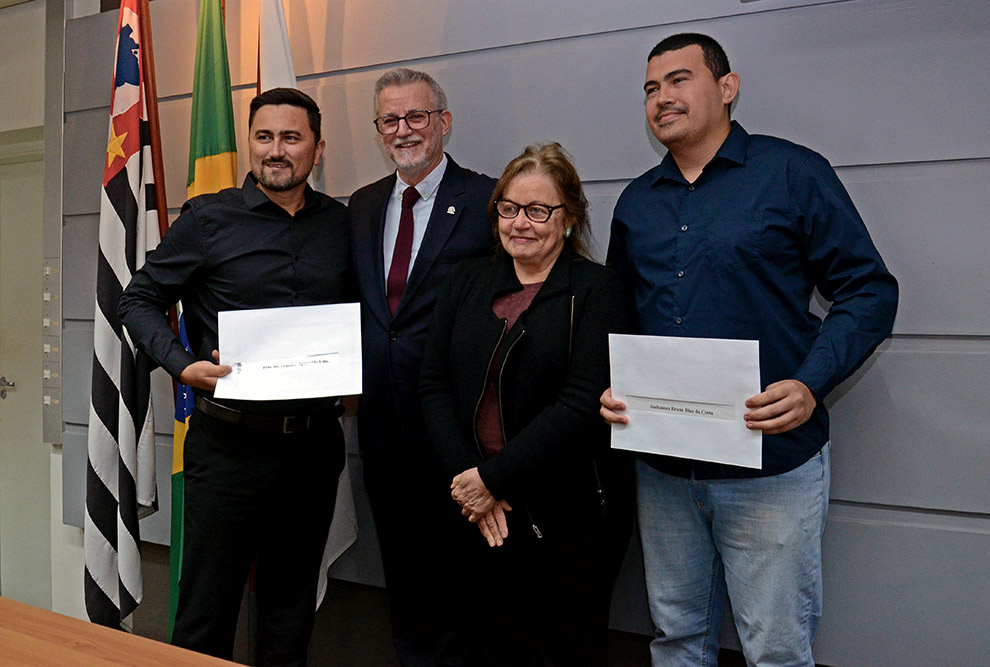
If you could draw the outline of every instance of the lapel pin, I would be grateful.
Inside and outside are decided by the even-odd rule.
[[[456,211],[454,206],[449,206],[447,210],[447,214],[450,215],[454,215]]]

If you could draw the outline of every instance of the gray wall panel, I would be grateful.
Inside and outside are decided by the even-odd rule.
[[[188,170],[191,106],[191,98],[186,97],[167,101],[159,105],[159,113],[162,141],[162,159],[165,172],[166,200],[168,206],[172,209],[180,208],[187,198],[186,189]],[[240,117],[235,114],[235,119]]]
[[[67,525],[80,527],[84,525],[85,501],[85,478],[87,466],[87,442],[88,432],[85,428],[74,426],[67,426],[63,433],[62,456],[63,473],[62,478],[62,522]]]
[[[65,21],[65,70],[63,96],[63,105],[66,113],[99,107],[109,107],[115,54],[115,35],[119,12],[103,12]],[[157,67],[161,70],[168,67]]]
[[[585,184],[585,193],[589,203],[589,212],[594,241],[593,256],[600,261],[604,262],[608,246],[611,221],[616,202],[619,196],[628,183],[626,180],[621,182],[595,183]]]
[[[894,333],[926,334],[990,335],[990,297],[986,288],[990,281],[990,262],[986,259],[990,244],[990,160],[926,163],[873,168],[868,167],[841,169],[840,175],[866,222],[891,271],[900,281],[900,298]]]
[[[929,667],[933,665],[986,665],[990,649],[990,634],[986,630],[987,602],[990,598],[990,520],[953,517],[935,517],[911,513],[832,505],[824,545],[825,613],[815,647],[817,663],[863,667]]]
[[[984,67],[966,57],[971,49],[990,48],[988,5],[961,3],[950,21],[941,20],[939,7],[908,3],[864,4],[868,6],[839,4],[807,9],[807,13],[834,12],[811,18],[797,11],[735,17],[697,26],[721,34],[743,78],[743,91],[735,116],[752,131],[774,133],[815,147],[838,165],[884,163],[990,155],[990,127],[975,114],[962,114],[950,124],[931,125],[929,114],[916,105],[917,98],[929,95],[957,99],[959,104],[978,105],[975,82],[988,80]],[[496,172],[528,142],[559,140],[571,151],[585,180],[631,179],[657,162],[663,151],[650,141],[642,109],[643,61],[655,35],[636,30],[490,51],[474,52],[421,63],[442,81],[451,101],[455,127],[447,147],[460,161],[481,171]],[[325,184],[331,194],[345,194],[385,172],[368,119],[376,69],[326,78],[318,97],[332,123],[326,126],[329,140],[338,143],[339,164],[327,168]],[[840,121],[829,98],[837,71],[849,78],[848,54],[828,48],[838,34],[859,34],[865,24],[874,37],[856,51],[863,62],[856,74],[856,103],[844,108]],[[949,54],[959,66],[948,71],[932,63],[902,79],[885,74],[902,70],[902,62],[919,62],[916,50],[923,31],[927,40],[953,45]],[[876,110],[898,108],[897,124]],[[338,117],[349,133],[339,136]],[[984,28],[963,28],[968,20]]]
[[[832,423],[832,497],[841,500],[990,514],[990,493],[987,486],[987,472],[990,468],[990,426],[986,423],[990,408],[990,392],[986,391],[990,368],[990,341],[946,341],[895,339],[884,344],[881,351],[830,396]]]
[[[985,68],[971,54],[990,48],[990,4],[955,2],[953,12],[916,0],[910,2],[829,4],[804,9],[737,16],[699,23],[696,28],[720,34],[743,78],[743,90],[735,115],[753,131],[776,133],[819,149],[836,164],[865,164],[990,156],[990,126],[976,114],[959,114],[952,123],[931,124],[929,109],[918,99],[948,100],[954,108],[978,108],[979,81],[990,84]],[[645,54],[658,35],[655,29],[617,32],[458,55],[421,64],[438,75],[450,95],[456,126],[448,148],[464,162],[482,171],[496,171],[528,142],[558,139],[571,149],[585,178],[593,180],[630,179],[655,163],[662,152],[651,145],[642,112],[642,84]],[[332,194],[345,195],[382,174],[384,167],[370,123],[370,97],[377,69],[327,77],[315,88],[328,116],[324,129],[334,148],[333,161],[320,180]],[[186,153],[188,120],[173,123],[163,118],[170,200],[178,201],[176,181],[185,179],[183,160],[170,154]],[[956,66],[946,69],[916,52],[934,43]],[[857,102],[842,107],[841,122],[835,115],[836,90]],[[848,41],[865,33],[872,35],[853,49]],[[877,110],[898,109],[898,123]],[[849,58],[857,59],[856,75],[851,77]],[[248,164],[241,145],[241,173]],[[834,49],[836,39],[850,48]],[[477,137],[497,137],[497,141],[478,141]],[[246,100],[234,102],[239,113]],[[908,77],[906,61],[915,64]],[[174,113],[163,103],[162,114]],[[237,94],[250,98],[250,89]]]
[[[100,196],[109,133],[109,107],[66,114],[63,139],[64,171],[62,196],[64,216],[99,213],[100,205]]]
[[[765,0],[757,4],[740,3],[735,0],[708,0],[702,3],[685,0],[666,0],[660,13],[656,3],[649,0],[630,0],[620,3],[601,3],[594,0],[575,0],[565,3],[549,1],[505,0],[495,3],[452,2],[444,0],[428,0],[419,4],[415,13],[403,12],[401,22],[384,19],[403,10],[400,2],[365,3],[342,0],[316,5],[298,0],[289,0],[285,5],[289,32],[301,45],[293,51],[297,74],[367,66],[581,35],[687,21],[819,3],[823,0]],[[254,72],[245,72],[251,81]]]
[[[93,353],[93,321],[80,322],[68,321],[62,334],[62,375],[63,379],[62,398],[63,421],[69,424],[82,425],[88,424],[89,416]]]
[[[990,341],[968,342],[892,339],[861,370],[831,394],[833,477],[832,497],[841,500],[990,514],[990,487],[987,483],[987,473],[990,468],[990,427],[987,422],[990,406],[987,379],[990,375]]]
[[[62,243],[65,250],[62,262],[62,318],[68,320],[94,320],[95,292],[99,235],[99,214],[70,215],[65,217],[62,232]]]
[[[990,82],[983,56],[990,48],[990,4],[980,1],[941,3],[912,1],[854,2],[698,24],[700,31],[708,29],[720,37],[743,81],[736,116],[753,130],[781,136],[816,148],[836,164],[846,165],[988,156],[990,149],[990,128],[981,115],[963,111],[980,107],[980,90]],[[953,117],[950,123],[932,122],[932,109],[944,110]]]
[[[286,0],[284,4],[297,76],[302,77],[343,70],[582,35],[656,25],[659,20],[668,25],[685,21],[840,1],[836,0],[764,0],[758,5],[741,4],[735,0],[709,0],[703,4],[687,0],[667,0],[661,17],[650,0],[638,0],[610,5],[590,0],[577,0],[567,3],[565,12],[558,2],[515,0],[486,4],[432,0],[420,3],[414,13],[403,12],[405,6],[399,1],[368,3],[340,0],[324,3]],[[110,12],[67,21],[65,52],[88,57],[67,59],[65,109],[71,111],[109,104],[109,85],[99,90],[85,84],[87,80],[110,80],[117,14]],[[191,91],[199,4],[194,0],[160,0],[151,5],[159,96],[188,95]],[[243,0],[227,6],[226,26],[232,85],[237,86],[256,82],[257,34],[257,0]],[[526,15],[526,21],[507,21],[504,17]],[[382,20],[402,12],[403,21]]]

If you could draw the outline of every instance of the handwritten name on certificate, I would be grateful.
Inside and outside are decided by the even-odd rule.
[[[356,303],[229,311],[219,312],[218,320],[220,362],[232,366],[233,373],[218,379],[215,397],[248,400],[267,400],[327,397],[360,394],[362,390],[360,307]]]
[[[762,467],[762,432],[747,429],[743,417],[748,410],[743,403],[746,399],[760,392],[759,345],[757,341],[609,334],[612,395],[627,405],[628,425],[612,424],[612,448],[755,468]]]

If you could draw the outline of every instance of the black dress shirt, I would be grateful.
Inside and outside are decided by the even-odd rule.
[[[669,153],[660,164],[629,184],[616,204],[607,259],[633,290],[641,333],[653,335],[759,340],[762,387],[784,379],[798,379],[812,391],[819,402],[812,416],[804,425],[783,434],[763,436],[763,470],[758,470],[663,457],[648,457],[663,472],[700,478],[750,477],[777,474],[796,468],[820,450],[828,439],[828,415],[822,400],[839,383],[856,370],[891,331],[898,297],[897,283],[884,264],[856,208],[828,162],[814,151],[774,137],[750,135],[734,121],[729,136],[693,184],[686,181]],[[808,310],[814,289],[832,303],[824,322]]]
[[[136,345],[175,378],[190,364],[198,360],[212,360],[212,350],[218,349],[217,316],[219,311],[326,304],[355,300],[349,247],[347,209],[343,204],[306,186],[304,205],[294,216],[270,200],[259,188],[250,173],[240,188],[229,188],[215,194],[200,196],[187,201],[157,249],[149,257],[120,297],[119,315]],[[186,351],[170,328],[166,315],[167,309],[181,299],[191,354]],[[306,408],[309,401],[275,402],[249,402],[246,407],[235,401],[224,402],[254,412]]]

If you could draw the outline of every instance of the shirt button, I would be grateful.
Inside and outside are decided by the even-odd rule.
[[[682,225],[681,227],[681,231],[683,232],[688,230],[688,226],[686,225]]]
[[[392,330],[391,332],[390,330],[388,336],[390,341],[395,341],[398,339],[398,335],[397,331]]]
[[[675,323],[677,324],[681,324],[682,322],[682,318],[680,317],[676,317],[675,319]]]
[[[689,185],[687,189],[690,191],[694,191],[695,190],[695,186],[693,185]]]
[[[684,272],[685,271],[681,270],[677,272],[677,277],[679,277],[679,278],[684,276]]]

